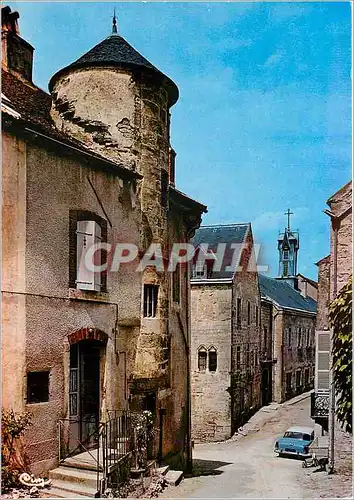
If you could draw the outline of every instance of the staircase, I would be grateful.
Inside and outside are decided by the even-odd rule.
[[[88,470],[81,468],[70,467],[62,465],[48,473],[52,483],[50,490],[44,491],[45,496],[52,498],[93,498],[97,492],[97,472],[92,470]],[[103,477],[101,473],[99,477]]]

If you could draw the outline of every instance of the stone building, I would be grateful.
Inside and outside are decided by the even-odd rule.
[[[346,285],[352,273],[352,182],[349,182],[327,200],[328,209],[324,211],[331,218],[330,254],[325,257],[318,262],[318,292],[316,334],[316,356],[315,389],[312,396],[311,415],[317,423],[326,431],[328,430],[330,377],[330,340],[329,305],[336,297],[341,288]]]
[[[262,362],[262,401],[265,405],[272,400],[281,402],[313,387],[315,338],[316,302],[310,297],[305,297],[286,282],[260,274],[259,279],[261,295],[262,321],[263,334],[262,339],[261,351],[265,359]]]
[[[46,472],[58,464],[58,423],[70,439],[92,444],[92,436],[99,423],[107,420],[110,411],[151,409],[159,433],[157,441],[158,453],[168,463],[184,467],[190,458],[189,315],[189,271],[187,264],[179,264],[173,273],[152,263],[137,273],[138,262],[152,244],[160,245],[163,265],[168,262],[170,248],[174,242],[189,242],[207,208],[176,189],[174,179],[174,153],[170,145],[170,109],[179,97],[176,85],[142,56],[118,33],[114,22],[113,33],[72,64],[58,71],[49,82],[49,95],[32,82],[33,47],[20,37],[17,24],[18,14],[5,7],[2,12],[3,73],[2,80],[3,171],[2,186],[3,205],[2,332],[3,361],[2,382],[3,407],[17,411],[29,410],[33,415],[33,424],[25,435],[26,451],[34,473]],[[108,244],[97,256],[101,271],[93,271],[82,265],[92,242]]]
[[[192,436],[195,442],[224,440],[231,436],[261,404],[260,390],[260,299],[257,273],[254,262],[252,229],[250,224],[201,226],[192,240],[197,250],[193,266],[191,282],[191,374],[192,396]]]
[[[317,283],[298,273],[297,268],[299,245],[299,233],[290,229],[290,209],[286,214],[288,218],[288,224],[283,233],[278,235],[279,269],[279,277],[272,278],[259,274],[262,308],[262,334],[261,352],[263,357],[262,362],[262,403],[266,404],[272,400],[280,402],[304,391],[308,390],[313,386],[314,368],[314,339],[316,312],[316,301]]]

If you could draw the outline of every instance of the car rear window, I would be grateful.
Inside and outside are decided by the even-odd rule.
[[[285,431],[284,437],[286,438],[299,439],[303,439],[303,434],[300,432],[291,432],[287,431],[286,433]]]

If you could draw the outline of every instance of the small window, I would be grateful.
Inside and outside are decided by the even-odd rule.
[[[288,372],[287,374],[286,372],[286,392],[289,393],[291,392],[292,388],[292,372]]]
[[[265,325],[263,328],[264,343],[264,347],[267,348],[267,341],[268,333],[267,328]]]
[[[237,327],[240,328],[241,326],[241,308],[242,304],[241,302],[241,298],[237,298],[237,309],[236,314],[237,318]]]
[[[43,371],[41,372],[29,372],[27,375],[27,403],[34,403],[49,402],[49,371]]]
[[[289,258],[289,252],[288,250],[284,250],[284,254],[283,256],[284,260],[288,260]]]
[[[250,365],[250,348],[249,344],[247,344],[246,357],[246,368],[248,369]]]
[[[217,354],[216,350],[209,350],[209,371],[215,372],[217,369]]]
[[[239,370],[241,365],[241,348],[242,347],[238,346],[236,348],[236,369]]]
[[[288,330],[288,346],[291,347],[292,341],[292,334],[291,327],[289,327]]]
[[[296,372],[296,386],[297,388],[301,386],[301,371],[299,370],[297,371]]]
[[[302,347],[302,329],[303,328],[299,327],[298,332],[297,347],[300,348]]]
[[[196,278],[206,278],[207,274],[207,267],[205,263],[197,261],[195,265],[193,267],[193,277]]]
[[[257,304],[256,306],[256,324],[258,327],[259,323],[259,308]]]
[[[156,285],[144,284],[144,299],[143,297],[144,312],[143,310],[144,317],[156,317],[157,307],[158,295],[158,291],[159,287]]]
[[[177,264],[176,268],[172,275],[173,298],[173,302],[178,303],[180,302],[180,266],[181,265]]]
[[[206,351],[201,349],[201,350],[198,351],[198,370],[201,371],[206,371],[207,363],[207,353]]]
[[[248,300],[247,309],[247,324],[250,325],[251,323],[251,305],[249,301]]]

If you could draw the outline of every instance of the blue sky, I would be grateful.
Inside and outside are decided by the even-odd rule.
[[[112,10],[116,7],[119,31],[137,50],[176,82],[180,91],[180,99],[172,109],[171,142],[177,153],[177,184],[180,189],[209,207],[202,224],[252,222],[255,240],[263,246],[263,261],[270,266],[270,275],[277,275],[277,234],[286,224],[285,212],[289,206],[294,213],[292,227],[300,230],[299,272],[317,278],[317,268],[313,264],[329,252],[329,221],[322,211],[326,206],[326,199],[351,178],[351,82],[350,77],[351,15],[349,3],[132,3],[75,2],[50,3],[10,2],[11,9],[20,11],[20,34],[35,47],[34,79],[39,86],[46,90],[49,79],[58,69],[73,61],[110,34]]]

